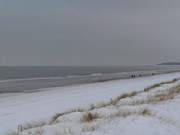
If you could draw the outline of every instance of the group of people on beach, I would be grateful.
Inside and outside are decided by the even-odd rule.
[[[144,75],[140,74],[136,75],[137,74],[134,74],[129,77],[131,78],[142,77]],[[156,74],[154,73],[151,74],[152,76]]]

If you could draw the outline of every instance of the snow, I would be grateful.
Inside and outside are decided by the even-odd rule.
[[[170,74],[159,75],[139,78],[113,81],[97,83],[89,84],[77,85],[55,88],[51,88],[44,91],[34,93],[4,94],[0,94],[0,134],[5,134],[6,132],[17,128],[18,125],[33,121],[49,120],[54,114],[64,112],[81,107],[82,108],[86,108],[92,104],[109,101],[111,99],[128,92],[134,91],[138,92],[154,84],[162,82],[171,80],[175,78],[180,78],[180,73],[168,73]],[[169,123],[164,123],[158,119],[155,119],[149,116],[145,117],[137,115],[136,117],[132,116],[125,119],[123,118],[117,118],[112,120],[108,119],[103,119],[91,124],[91,125],[87,123],[83,124],[80,123],[82,114],[78,112],[73,113],[67,116],[63,116],[63,124],[56,124],[52,126],[47,126],[43,127],[46,129],[45,135],[50,135],[59,129],[68,134],[70,131],[67,129],[74,127],[70,130],[75,130],[77,134],[85,134],[102,135],[110,134],[115,135],[121,133],[124,135],[138,134],[139,135],[147,134],[152,135],[158,134],[159,135],[168,135],[172,134],[175,135],[179,135],[180,131],[180,118],[178,114],[180,110],[177,106],[180,102],[180,98],[176,98],[176,102],[170,102],[167,104],[162,104],[154,106],[149,105],[148,107],[160,112],[161,115],[165,117],[169,116],[169,109],[173,115],[173,120],[176,119],[175,126]],[[94,110],[106,116],[114,114],[119,110],[119,108],[115,108],[111,106],[95,110]],[[126,107],[120,109],[131,110],[137,113],[146,106],[134,108],[130,106]],[[163,91],[180,83],[179,82],[172,84],[164,85],[156,91]],[[153,92],[157,90],[155,89],[147,95],[147,93],[143,93],[133,100],[140,100],[145,97],[153,94]],[[92,132],[81,132],[82,128],[86,131],[91,130],[98,128],[98,129]],[[165,107],[167,110],[162,109]]]

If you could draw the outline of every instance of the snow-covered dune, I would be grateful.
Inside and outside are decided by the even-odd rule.
[[[89,84],[69,86],[66,87],[52,88],[45,91],[34,93],[7,94],[0,94],[0,134],[4,134],[8,131],[15,129],[17,129],[18,125],[21,125],[28,122],[39,121],[43,120],[44,121],[48,120],[57,113],[61,113],[69,111],[73,109],[80,108],[86,108],[93,104],[105,102],[115,98],[125,93],[132,92],[139,92],[152,85],[158,83],[171,80],[175,78],[180,78],[180,73],[172,73],[168,74],[160,75],[131,79],[105,82]],[[149,122],[149,120],[143,118],[136,122],[141,124]],[[115,134],[119,132],[118,130],[114,129],[114,131],[110,130],[108,134]],[[110,125],[108,123],[102,128],[111,129]],[[106,112],[111,111],[106,107],[100,111]],[[129,124],[133,118],[131,117],[125,120]],[[136,124],[130,124],[128,128],[135,128]],[[153,125],[154,121],[150,119],[150,121],[149,126]],[[168,87],[172,87],[178,84],[176,83],[174,84],[168,85]],[[115,123],[118,122],[118,118],[114,121],[110,121]],[[104,134],[101,131],[99,134]],[[143,133],[139,131],[137,133]],[[74,116],[79,115],[78,113]],[[163,88],[168,88],[164,86]],[[162,128],[161,126],[157,128]],[[126,130],[125,128],[121,130]],[[174,130],[171,132],[170,133],[174,132]],[[103,129],[99,130],[103,131]],[[163,127],[166,128],[166,126]]]

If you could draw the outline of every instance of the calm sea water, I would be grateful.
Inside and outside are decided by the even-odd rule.
[[[115,66],[117,67],[0,67],[0,93],[13,92],[28,92],[37,91],[37,90],[46,88],[55,87],[80,83],[88,83],[101,81],[105,81],[115,79],[119,79],[128,78],[130,74],[122,74],[124,73],[137,71],[138,72],[142,71],[145,72],[150,72],[150,74],[153,72],[160,70],[168,70],[170,71],[174,69],[180,69],[180,67],[172,66],[140,66],[126,67],[120,66],[122,67]]]
[[[99,73],[104,74],[113,73],[117,73],[135,71],[142,71],[155,70],[169,68],[165,66],[139,66],[127,67],[123,66],[121,67],[0,67],[0,80],[14,79],[18,79],[37,78],[42,78],[55,77],[59,77],[76,76],[89,75]]]

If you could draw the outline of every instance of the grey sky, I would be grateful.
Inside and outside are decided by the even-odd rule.
[[[166,61],[180,61],[180,36],[180,1],[178,0],[78,0],[74,1],[70,0],[0,0],[0,65],[86,65],[141,65],[154,64]]]

